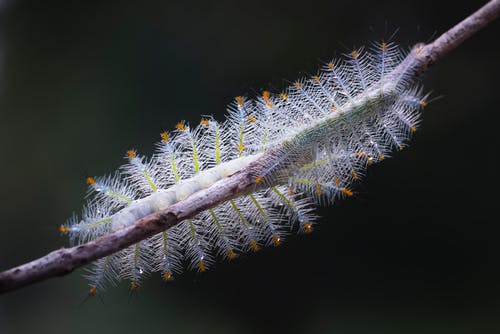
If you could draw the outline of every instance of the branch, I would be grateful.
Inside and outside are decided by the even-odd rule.
[[[259,159],[231,176],[217,182],[208,188],[204,189],[169,207],[139,220],[133,225],[84,244],[70,248],[63,248],[52,252],[38,259],[0,273],[0,293],[15,290],[33,283],[39,282],[52,277],[65,275],[77,268],[118,251],[170,228],[184,220],[193,217],[199,213],[229,200],[256,190],[255,176],[254,172],[268,157],[269,151]],[[418,44],[399,66],[394,71],[391,75],[413,77],[425,72],[429,67],[495,19],[500,15],[500,0],[492,0],[477,11],[443,34],[433,42],[427,45]]]

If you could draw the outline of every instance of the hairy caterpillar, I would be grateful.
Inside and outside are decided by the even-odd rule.
[[[132,224],[139,219],[178,202],[247,166],[254,168],[255,191],[224,203],[153,237],[97,261],[86,275],[90,282],[90,295],[103,288],[106,282],[114,283],[122,279],[129,279],[131,290],[137,289],[143,276],[149,272],[160,272],[164,280],[170,281],[186,267],[202,272],[208,269],[220,258],[231,260],[243,252],[254,252],[267,245],[279,246],[290,232],[311,233],[315,223],[314,204],[330,204],[337,199],[353,196],[353,183],[362,177],[367,166],[386,158],[395,150],[402,150],[419,123],[419,112],[426,104],[426,97],[419,86],[415,85],[407,70],[394,75],[393,71],[404,59],[404,52],[393,43],[375,43],[369,50],[359,49],[345,55],[344,59],[330,62],[315,76],[298,80],[280,94],[265,91],[254,100],[240,96],[229,106],[227,120],[221,123],[207,116],[194,128],[180,121],[172,133],[162,132],[156,155],[148,159],[129,149],[125,157],[128,162],[115,174],[105,177],[87,177],[90,198],[80,217],[74,216],[59,230],[68,234],[73,243],[82,243]]]

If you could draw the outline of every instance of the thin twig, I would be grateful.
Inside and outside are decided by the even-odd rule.
[[[70,248],[63,248],[52,252],[38,259],[0,273],[0,293],[14,290],[52,277],[65,275],[77,268],[103,257],[111,254],[172,227],[184,220],[190,218],[203,211],[216,206],[228,200],[256,190],[255,171],[267,156],[263,157],[229,177],[222,180],[205,189],[195,193],[186,199],[158,212],[141,219],[133,225],[84,244]],[[499,16],[500,12],[500,0],[492,0],[477,11],[443,34],[433,42],[426,45],[419,43],[392,74],[396,76],[416,76],[424,72],[432,65]]]

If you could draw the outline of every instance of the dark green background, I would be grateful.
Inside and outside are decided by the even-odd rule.
[[[418,131],[410,148],[372,168],[353,198],[319,210],[323,218],[313,235],[290,238],[280,249],[268,249],[230,264],[219,264],[216,269],[200,276],[189,272],[167,286],[156,275],[146,280],[137,295],[129,299],[127,283],[106,292],[104,296],[80,305],[88,289],[80,271],[0,296],[0,333],[265,333],[495,333],[500,331],[500,277],[498,211],[498,131],[500,59],[500,22],[496,22],[438,63],[422,78],[426,88],[443,97],[426,107],[422,129]],[[321,63],[353,48],[387,36],[399,28],[395,40],[407,47],[418,41],[428,41],[480,6],[485,1],[233,1],[142,1],[0,1],[0,51],[2,63],[0,80],[0,269],[6,269],[68,244],[56,228],[83,205],[84,176],[105,174],[120,166],[125,150],[132,147],[149,156],[160,133],[182,119],[194,123],[208,113],[222,120],[227,103],[236,95],[281,88],[299,75],[314,73]]]

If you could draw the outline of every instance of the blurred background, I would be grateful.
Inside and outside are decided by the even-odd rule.
[[[441,97],[426,108],[423,123],[410,148],[370,168],[355,197],[318,210],[322,218],[313,235],[292,237],[279,248],[267,249],[232,263],[220,263],[216,269],[201,275],[188,273],[165,285],[156,274],[146,280],[137,294],[131,297],[126,283],[84,303],[88,285],[80,271],[0,296],[0,333],[15,333],[353,333],[500,333],[500,277],[498,211],[498,131],[500,59],[500,22],[495,22],[434,66],[422,79],[426,89]],[[429,41],[481,6],[486,1],[350,1],[140,1],[0,1],[0,271],[68,245],[56,228],[83,205],[85,176],[107,174],[121,165],[126,150],[132,147],[150,156],[161,131],[172,129],[177,121],[199,122],[201,114],[223,119],[226,105],[238,94],[254,95],[264,89],[278,91],[297,77],[314,73],[323,62],[359,46],[394,35],[394,40],[406,48],[419,41]]]

